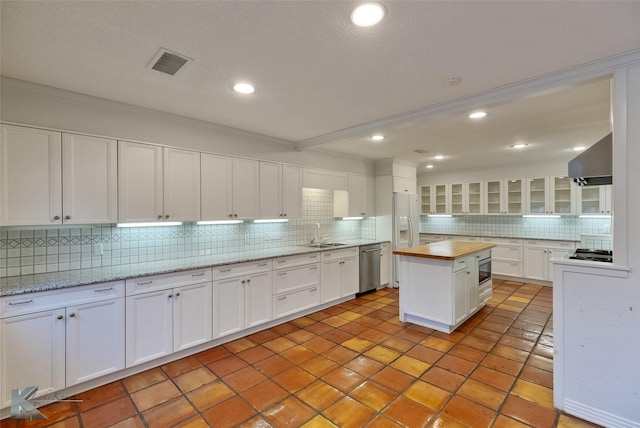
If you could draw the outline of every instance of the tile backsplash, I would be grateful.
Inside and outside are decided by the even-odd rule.
[[[29,229],[22,227],[0,227],[0,277],[34,274],[183,258],[196,256],[248,251],[303,244],[315,238],[325,238],[335,242],[354,239],[375,239],[375,218],[368,218],[361,221],[344,221],[333,218],[333,191],[318,189],[303,189],[303,218],[283,223],[267,223],[261,224],[249,222],[229,225],[198,225],[189,222],[181,226],[124,228],[118,228],[112,224],[69,227],[45,227]]]
[[[529,238],[569,240],[580,241],[580,234],[608,234],[612,232],[610,218],[581,218],[577,216],[563,216],[559,218],[527,218],[519,216],[498,216],[482,215],[480,216],[469,216],[435,217],[421,216],[421,232],[426,233],[516,237]]]

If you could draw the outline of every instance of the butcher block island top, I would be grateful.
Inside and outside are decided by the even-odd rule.
[[[392,254],[404,256],[428,258],[446,260],[452,260],[470,255],[477,252],[493,248],[497,244],[490,243],[486,243],[459,241],[443,241],[435,243],[413,247],[402,249],[394,250]]]

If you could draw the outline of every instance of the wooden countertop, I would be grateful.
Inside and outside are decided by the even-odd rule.
[[[497,244],[476,242],[456,241],[451,240],[438,242],[431,244],[412,247],[393,251],[393,255],[398,255],[415,257],[441,259],[444,260],[452,260],[472,254],[481,251],[495,247]]]

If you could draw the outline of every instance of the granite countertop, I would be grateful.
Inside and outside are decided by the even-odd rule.
[[[492,238],[515,239],[543,240],[552,241],[579,242],[580,239],[550,238],[545,238],[530,236],[520,236],[492,235],[484,234],[486,235],[478,234],[470,234],[450,233],[428,232],[420,232],[419,235],[429,235],[452,236],[469,236],[483,238]]]
[[[425,258],[429,258],[445,260],[452,260],[472,254],[481,251],[495,247],[497,244],[473,242],[460,241],[442,241],[436,243],[397,250],[393,250],[393,254],[398,255]]]
[[[151,275],[176,272],[185,270],[219,266],[275,258],[354,247],[389,241],[363,240],[347,240],[344,245],[325,248],[310,247],[302,245],[224,254],[176,259],[105,267],[39,274],[0,278],[0,297],[44,291],[121,280]]]

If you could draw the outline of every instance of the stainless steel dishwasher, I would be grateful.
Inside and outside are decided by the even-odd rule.
[[[359,251],[360,255],[360,280],[359,293],[361,293],[377,289],[380,285],[380,266],[381,248],[380,244],[370,244],[372,245],[361,246]]]

